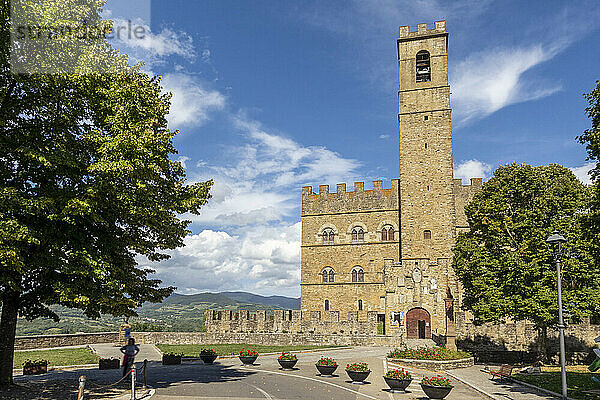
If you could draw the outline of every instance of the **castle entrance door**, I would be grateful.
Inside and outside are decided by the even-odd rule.
[[[406,319],[407,339],[431,339],[431,321],[430,314],[425,309],[418,307],[420,308],[414,308],[408,311],[406,315]]]

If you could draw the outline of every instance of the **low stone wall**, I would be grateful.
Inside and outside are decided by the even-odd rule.
[[[17,336],[15,342],[14,350],[24,350],[40,348],[62,347],[69,346],[76,346],[89,344],[110,343],[117,343],[119,336],[119,332],[100,332],[98,333],[86,333],[68,334],[46,335],[24,336]]]
[[[470,367],[474,365],[474,358],[472,357],[456,360],[445,360],[441,361],[433,360],[426,360],[404,359],[387,359],[391,362],[404,366],[423,369],[435,371],[446,370],[460,368],[465,368]]]
[[[136,338],[136,342],[144,344],[199,344],[232,343],[244,343],[266,345],[324,345],[347,346],[378,346],[394,348],[402,345],[401,337],[395,336],[321,334],[303,333],[232,333],[210,332],[132,332],[132,336]]]

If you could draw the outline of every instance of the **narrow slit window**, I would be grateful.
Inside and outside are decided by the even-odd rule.
[[[325,311],[329,311],[330,306],[329,301],[330,300],[325,300],[324,305],[324,309]]]
[[[423,50],[417,53],[416,58],[416,82],[426,82],[431,81],[430,54],[427,50]]]
[[[358,310],[361,311],[363,310],[363,304],[362,300],[358,300]]]
[[[427,240],[431,239],[432,237],[432,235],[431,230],[424,230],[423,234],[423,238]]]

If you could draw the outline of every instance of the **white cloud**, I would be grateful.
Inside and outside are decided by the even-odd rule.
[[[163,59],[168,56],[176,55],[189,59],[194,59],[196,56],[191,36],[184,32],[178,32],[168,28],[163,28],[159,33],[153,33],[149,25],[140,19],[137,19],[132,21],[119,18],[113,19],[113,35],[116,46],[122,49],[135,60],[145,60],[148,65]]]
[[[343,182],[357,175],[357,170],[360,165],[358,161],[344,158],[331,150],[318,146],[303,146],[291,139],[267,131],[259,122],[248,119],[243,113],[233,117],[234,126],[242,132],[246,142],[229,150],[225,158],[228,162],[224,165],[211,165],[203,161],[199,165],[203,172],[193,177],[195,181],[213,179],[215,183],[211,191],[212,197],[199,215],[186,215],[186,218],[204,226],[228,227],[270,223],[284,221],[297,214],[300,206],[300,187],[307,184]]]
[[[213,230],[205,230],[195,235],[188,235],[184,240],[185,246],[170,252],[172,258],[156,263],[151,263],[146,260],[140,260],[140,266],[155,269],[157,276],[166,285],[178,286],[178,291],[187,294],[208,290],[215,291],[242,290],[271,295],[276,294],[299,296],[300,266],[300,242],[301,222],[287,225],[261,226],[245,229],[235,234]]]
[[[385,134],[381,134],[380,136],[379,134],[379,139],[386,139],[390,138],[390,135]]]
[[[222,93],[216,90],[212,90],[205,88],[201,82],[193,76],[183,73],[170,73],[163,76],[161,83],[165,92],[171,92],[172,94],[170,111],[167,117],[170,127],[175,128],[182,126],[200,126],[208,120],[210,112],[221,110],[225,107],[226,99]]]
[[[474,159],[472,160],[465,161],[455,166],[454,171],[454,178],[458,179],[458,178],[462,179],[464,184],[469,184],[471,178],[482,178],[486,179],[491,171],[493,167],[489,164]]]
[[[596,167],[596,163],[592,162],[591,162],[579,167],[575,167],[569,168],[581,182],[587,185],[591,185],[592,183],[591,177],[589,174],[590,171]]]
[[[528,82],[522,75],[541,63],[550,59],[558,53],[558,49],[545,49],[541,44],[528,47],[518,48],[498,48],[472,54],[452,68],[452,100],[458,124],[465,123],[471,120],[482,118],[506,106],[517,103],[541,98],[552,94],[561,89],[561,86],[554,83],[545,83],[532,77]]]

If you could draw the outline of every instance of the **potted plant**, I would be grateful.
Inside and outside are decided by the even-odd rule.
[[[283,370],[291,370],[297,362],[297,356],[294,354],[287,352],[282,352],[280,356],[278,357],[278,361]]]
[[[411,373],[403,369],[388,370],[385,375],[384,379],[387,384],[392,392],[397,391],[405,391],[412,381]]]
[[[245,365],[253,365],[259,355],[256,351],[248,349],[242,349],[239,353],[239,358],[241,362]]]
[[[37,360],[32,360],[34,361],[28,359],[24,362],[23,367],[23,375],[29,375],[42,374],[47,372],[48,361],[43,359]]]
[[[451,391],[453,387],[450,380],[440,375],[429,377],[424,376],[421,382],[421,387],[424,393],[431,399],[444,399]]]
[[[165,365],[180,365],[181,363],[182,358],[183,354],[168,353],[164,353],[162,357],[162,364]]]
[[[102,370],[115,369],[119,369],[120,367],[120,360],[116,358],[99,358],[99,369]]]
[[[218,356],[216,352],[212,349],[202,349],[200,353],[200,357],[202,361],[206,364],[213,364],[216,359]]]
[[[337,369],[338,365],[334,359],[330,358],[323,357],[315,364],[317,369],[321,375],[332,376],[336,369]]]
[[[358,384],[362,384],[363,382],[371,372],[368,367],[368,363],[361,362],[359,363],[347,364],[346,371],[348,375],[352,381],[352,383]]]

